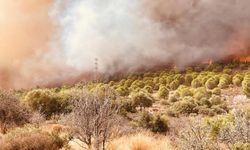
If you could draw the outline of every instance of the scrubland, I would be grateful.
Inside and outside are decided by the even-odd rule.
[[[104,150],[183,150],[189,149],[194,150],[250,150],[250,68],[249,63],[237,62],[231,62],[229,63],[219,63],[196,65],[182,70],[173,68],[115,76],[105,79],[72,85],[65,85],[60,87],[50,88],[39,88],[5,91],[0,91],[0,149],[3,150],[79,150],[83,149]]]

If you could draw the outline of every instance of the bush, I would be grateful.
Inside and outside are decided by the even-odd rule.
[[[158,133],[162,133],[168,131],[169,127],[168,126],[168,121],[166,117],[165,116],[161,116],[157,114],[158,115],[154,115],[147,112],[143,112],[143,113],[140,119],[139,124],[140,126],[144,128],[149,129],[153,132]]]
[[[234,85],[239,87],[240,86],[241,86],[243,80],[243,76],[239,74],[237,74],[233,77],[232,81]]]
[[[219,81],[218,87],[222,88],[223,89],[228,87],[232,82],[231,76],[230,76],[226,74],[222,76]]]
[[[126,115],[127,112],[134,113],[136,112],[136,107],[133,102],[134,101],[130,100],[125,99],[123,100],[122,100],[117,104],[119,108],[119,113],[123,115]]]
[[[191,85],[193,88],[197,88],[202,86],[202,83],[200,79],[197,78],[193,80],[191,84]]]
[[[191,88],[185,87],[181,87],[183,88],[178,88],[178,90],[180,94],[181,97],[192,96],[193,96],[193,94],[191,90],[189,89]]]
[[[119,87],[115,90],[118,94],[120,96],[128,96],[129,94],[129,90],[126,88],[119,86],[121,87]]]
[[[245,95],[250,98],[250,75],[246,75],[244,78],[244,79],[242,83],[242,88]]]
[[[22,107],[19,102],[12,94],[8,93],[1,93],[0,96],[0,128],[1,128],[3,133],[4,133],[10,128],[17,126],[23,125],[28,122],[29,122],[29,118],[32,116],[28,113],[29,112]]]
[[[233,73],[232,69],[223,69],[223,73],[228,74],[232,74]]]
[[[203,106],[198,108],[203,108],[201,107],[205,108],[204,107],[208,108],[211,107],[211,101],[210,103],[209,99],[205,98],[203,98],[195,102],[200,106]]]
[[[193,80],[193,75],[191,74],[186,74],[185,77],[185,84],[188,86],[190,86]]]
[[[133,95],[132,99],[134,104],[134,106],[139,107],[140,107],[140,109],[147,107],[151,107],[153,103],[154,100],[153,99],[150,95],[143,93],[138,93],[134,95]]]
[[[176,114],[185,114],[196,113],[195,109],[193,109],[197,106],[192,98],[193,97],[185,97],[183,100],[176,102],[171,106],[171,110]]]
[[[3,143],[1,146],[0,144],[1,150],[45,150],[58,150],[61,148],[67,143],[66,140],[60,139],[64,142],[58,142],[59,141],[54,139],[52,135],[46,132],[43,132],[38,129],[29,128],[25,127],[27,128],[19,128],[12,131],[6,135],[4,136]]]
[[[210,98],[211,94],[208,90],[207,92],[207,89],[203,87],[199,87],[201,88],[197,88],[194,92],[194,96],[193,97],[197,100],[199,100],[203,98],[208,99]]]
[[[214,95],[208,100],[210,101],[212,105],[219,105],[223,103],[220,96],[216,96]]]
[[[171,85],[169,85],[171,90],[176,90],[179,86],[180,84],[178,80],[174,80],[174,81],[169,84]]]
[[[217,88],[215,88],[212,90],[212,94],[220,96],[221,94],[221,89]]]
[[[147,85],[144,87],[144,90],[149,93],[153,93],[153,88],[151,86]]]
[[[164,86],[161,86],[158,91],[157,93],[158,97],[162,98],[167,99],[169,94],[169,90]]]
[[[168,100],[170,102],[175,102],[180,100],[180,93],[177,91],[174,91],[170,92]]]
[[[156,115],[153,120],[152,127],[151,131],[154,132],[158,133],[162,133],[168,131],[169,129],[168,125],[168,121],[166,117],[164,116]]]
[[[144,128],[149,129],[152,127],[153,115],[146,111],[144,111],[141,116],[140,120],[139,121],[139,126]]]
[[[184,77],[180,74],[178,74],[174,76],[174,79],[178,81],[179,82],[179,86],[180,85],[185,83],[185,77]]]
[[[27,93],[24,99],[24,102],[34,111],[38,111],[42,114],[47,118],[51,117],[53,115],[63,113],[68,111],[68,102],[62,97],[60,97],[54,93],[53,93],[49,90],[43,90],[39,89],[37,90],[33,90]]]
[[[211,89],[210,90],[215,88],[215,86],[216,88],[219,83],[219,79],[215,77],[211,77],[213,78],[209,78],[206,82],[205,85],[207,89]]]

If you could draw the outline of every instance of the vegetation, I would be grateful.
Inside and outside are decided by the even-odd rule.
[[[185,70],[172,69],[168,68],[164,70],[140,73],[136,73],[125,75],[121,77],[115,76],[105,80],[100,80],[97,82],[80,83],[72,86],[65,86],[53,88],[36,88],[28,90],[24,90],[5,92],[0,92],[0,149],[6,150],[19,149],[30,150],[51,149],[55,150],[59,149],[72,150],[81,148],[90,149],[114,150],[121,149],[157,149],[173,149],[172,144],[180,149],[201,150],[228,150],[248,150],[250,146],[249,134],[249,120],[250,76],[249,63],[232,62],[227,64],[220,63],[216,63],[209,65],[199,65],[190,67]],[[171,142],[164,143],[170,139],[171,134]],[[191,122],[189,126],[185,127],[188,122]],[[234,111],[239,109],[243,111]]]
[[[17,128],[11,131],[7,134],[4,137],[2,143],[0,143],[0,146],[2,150],[50,150],[58,150],[64,146],[67,142],[67,140],[55,133],[53,133],[45,132],[37,128],[31,126],[27,126],[23,128]]]
[[[144,108],[152,106],[153,102],[153,98],[149,95],[144,93],[139,93],[134,95],[133,96],[133,104],[135,107],[139,107],[140,109],[141,111],[143,107]]]
[[[94,94],[94,95],[87,92],[83,92],[81,93],[75,97],[74,102],[74,108],[73,106],[72,116],[69,121],[72,123],[72,127],[76,129],[77,137],[89,147],[87,148],[91,148],[93,147],[97,150],[102,149],[100,148],[105,149],[107,141],[111,135],[111,131],[113,126],[117,123],[117,120],[115,116],[116,112],[116,109],[112,107],[112,104],[108,96],[104,97],[98,94],[99,93]]]
[[[44,114],[47,118],[52,116],[53,115],[54,115],[67,112],[68,101],[65,101],[66,95],[64,98],[60,97],[57,93],[53,93],[52,91],[46,89],[46,90],[39,89],[37,90],[33,90],[27,93],[24,99],[24,103],[25,103],[34,111],[38,111],[42,114]]]
[[[158,115],[160,114],[153,115],[147,112],[143,112],[143,113],[139,122],[139,125],[144,128],[149,129],[153,132],[160,133],[162,133],[168,131],[169,127],[168,126],[168,119],[164,116]]]
[[[0,128],[4,134],[5,133],[6,133],[9,128],[11,128],[23,125],[29,122],[30,115],[28,111],[24,108],[22,107],[20,103],[17,99],[16,97],[9,93],[1,93],[0,96]]]

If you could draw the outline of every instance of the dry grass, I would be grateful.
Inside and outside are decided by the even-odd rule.
[[[3,150],[59,150],[59,147],[57,146],[49,135],[38,133],[23,133],[25,134],[15,135],[16,137],[9,139],[0,140],[0,149]]]
[[[145,133],[139,133],[139,134],[127,136],[122,137],[114,140],[109,144],[108,149],[109,150],[171,150],[175,149],[171,146],[169,139],[165,137],[156,137],[151,134]]]

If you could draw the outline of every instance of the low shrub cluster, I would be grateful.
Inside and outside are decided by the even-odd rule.
[[[250,97],[250,73],[248,76],[247,74],[244,78],[243,82],[242,83],[242,87],[244,94],[248,97]]]
[[[16,97],[11,93],[0,93],[0,131],[1,129],[4,134],[10,128],[23,125],[26,123],[28,123],[31,116],[31,115],[20,103]]]
[[[170,93],[170,95],[168,101],[170,104],[170,110],[171,114],[179,115],[180,114],[194,114],[192,113],[198,114],[211,115],[220,114],[228,112],[228,108],[225,102],[221,99],[220,94],[220,89],[216,88],[215,88],[211,91],[207,90],[206,88],[202,87],[195,89],[194,89],[187,87],[180,87],[174,92]]]
[[[150,107],[151,107],[154,101],[154,99],[148,94],[141,92],[140,93],[134,94],[132,97],[133,104],[135,107],[139,107],[141,111],[143,108]]]
[[[168,123],[168,119],[164,116],[157,114],[156,115],[150,114],[151,113],[144,111],[146,112],[143,112],[139,122],[139,126],[147,129],[150,129],[152,132],[161,133],[165,132],[169,130]]]
[[[21,128],[17,128],[9,132],[8,134],[4,135],[3,139],[0,139],[0,146],[1,150],[58,150],[63,147],[67,145],[67,139],[65,138],[60,137],[58,134],[54,133],[50,133],[41,131],[40,129],[29,126],[28,126]]]
[[[36,89],[27,93],[24,99],[24,103],[33,111],[37,111],[44,115],[46,118],[50,118],[53,115],[55,115],[68,112],[69,110],[69,99],[67,99],[67,95],[61,95],[61,96],[57,93],[50,91],[52,90],[44,89],[46,90],[40,89]]]
[[[246,113],[241,111],[236,111],[236,112],[229,114],[225,116],[220,116],[203,120],[198,120],[194,121],[186,128],[181,131],[178,141],[179,148],[184,150],[188,149],[192,150],[215,149],[219,149],[242,150],[248,150],[250,145],[249,146],[250,140],[250,124],[249,119],[247,119]]]

